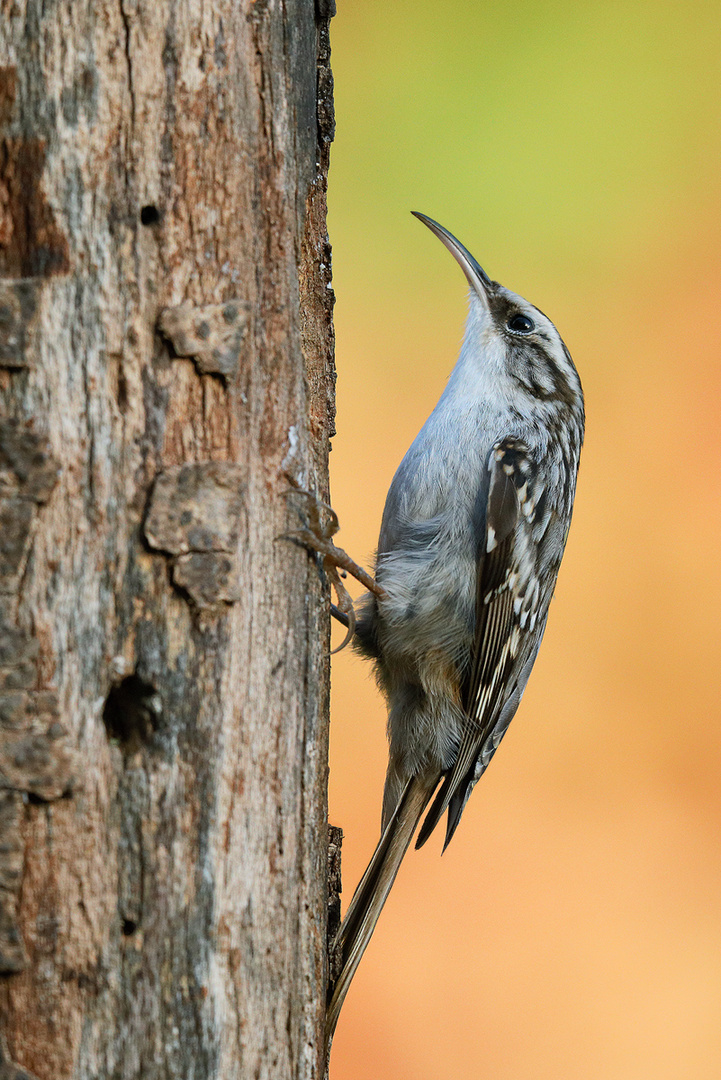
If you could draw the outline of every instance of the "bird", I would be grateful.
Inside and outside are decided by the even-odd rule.
[[[571,521],[585,420],[583,389],[571,355],[551,320],[528,301],[489,278],[474,257],[450,232],[425,214],[413,212],[455,257],[469,284],[469,309],[460,355],[438,402],[405,455],[391,483],[383,514],[373,576],[359,577],[368,590],[351,624],[355,648],[374,663],[376,678],[388,705],[389,759],[384,789],[380,840],[351,901],[333,946],[339,973],[331,989],[326,1018],[326,1049],[330,1047],[341,1007],[404,856],[418,828],[416,847],[422,846],[446,814],[445,850],[455,833],[472,790],[491,761],[519,705],[539,649]],[[355,574],[356,564],[332,542],[337,517],[314,546],[326,564]]]

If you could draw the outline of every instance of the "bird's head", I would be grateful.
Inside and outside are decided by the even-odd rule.
[[[536,307],[490,278],[469,251],[447,230],[426,215],[413,211],[414,215],[436,235],[459,263],[470,285],[470,309],[464,342],[464,352],[471,355],[479,364],[479,373],[506,384],[509,379],[521,400],[530,398],[532,402],[557,402],[574,410],[583,408],[583,399],[580,381],[569,352],[551,320]]]

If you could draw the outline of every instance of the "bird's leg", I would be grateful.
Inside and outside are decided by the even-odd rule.
[[[336,570],[336,580],[339,572],[349,574],[380,599],[387,599],[387,594],[371,575],[352,559],[344,550],[333,543],[332,538],[339,530],[338,518],[334,510],[314,493],[298,487],[293,487],[287,493],[300,496],[306,500],[307,517],[302,528],[286,535],[287,539],[292,539],[320,554],[327,573],[331,567]],[[341,602],[339,606],[343,612],[347,609]],[[340,584],[340,589],[347,594],[346,590]],[[341,582],[334,582],[335,588]],[[329,577],[333,578],[333,574],[329,572]]]
[[[301,516],[304,527],[293,532],[285,534],[285,538],[290,539],[321,555],[324,569],[337,597],[337,606],[340,616],[333,612],[339,620],[348,626],[348,635],[336,652],[345,646],[352,637],[355,629],[355,614],[352,600],[341,579],[349,574],[379,599],[385,599],[387,595],[370,574],[359,565],[342,549],[333,543],[332,537],[336,534],[339,528],[338,518],[334,510],[314,493],[294,485],[287,494],[303,497],[305,504],[305,514]]]

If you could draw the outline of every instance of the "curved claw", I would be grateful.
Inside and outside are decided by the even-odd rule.
[[[349,620],[348,615],[335,604],[331,602],[330,609],[331,616],[341,623],[346,629],[349,625]]]
[[[351,641],[355,633],[356,625],[356,618],[355,611],[351,602],[350,609],[346,612],[343,613],[347,615],[348,621],[348,629],[346,635],[340,645],[331,650],[330,656],[336,654],[343,650]]]
[[[348,632],[340,645],[331,651],[331,655],[340,652],[353,638],[356,625],[356,617],[352,599],[342,582],[336,566],[324,559],[324,568],[330,582],[336,593],[339,612],[346,616],[348,620]]]

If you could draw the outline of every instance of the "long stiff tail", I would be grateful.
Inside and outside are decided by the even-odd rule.
[[[371,937],[378,919],[419,821],[437,784],[426,777],[415,777],[408,781],[394,812],[384,831],[367,868],[355,892],[334,944],[334,948],[341,950],[342,968],[333,990],[326,1017],[326,1048],[329,1050],[342,1005],[353,977]]]

